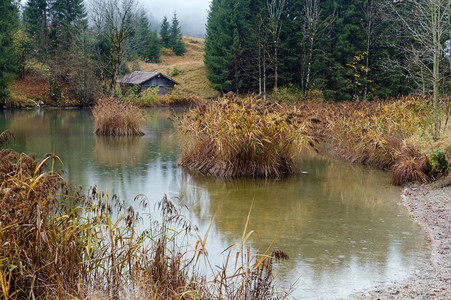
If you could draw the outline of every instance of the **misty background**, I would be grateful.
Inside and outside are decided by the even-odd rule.
[[[212,0],[162,0],[140,0],[140,5],[147,13],[153,26],[156,26],[159,32],[161,22],[166,15],[170,24],[175,11],[179,20],[183,36],[204,37],[206,32],[205,27],[207,21],[208,11],[211,1]]]
[[[166,16],[170,24],[175,11],[180,24],[183,35],[204,38],[207,30],[205,28],[207,20],[208,12],[211,0],[137,0],[139,9],[143,9],[147,14],[154,29],[160,30],[160,26],[164,16]],[[87,11],[89,11],[91,0],[84,0]],[[22,7],[29,1],[27,0],[20,0]]]

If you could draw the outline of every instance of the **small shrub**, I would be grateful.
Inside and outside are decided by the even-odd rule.
[[[325,102],[323,93],[321,90],[317,89],[312,89],[308,90],[306,95],[305,96],[304,101],[308,102],[312,102],[319,103]]]
[[[438,175],[442,174],[447,170],[448,164],[448,163],[445,156],[445,152],[441,149],[437,149],[432,152],[429,157],[429,162],[431,166],[432,170],[431,171],[433,175]]]
[[[94,133],[98,135],[123,136],[126,135],[142,135],[144,134],[140,127],[142,121],[144,117],[142,111],[137,106],[130,102],[118,99],[110,98],[111,99],[106,98],[100,99],[93,109],[94,122]]]
[[[159,88],[157,87],[153,88],[149,88],[141,92],[138,98],[138,101],[139,105],[145,106],[149,106],[158,105],[159,103],[158,92],[159,94]]]
[[[175,66],[172,70],[171,72],[171,76],[176,76],[180,74],[180,70]]]
[[[11,93],[9,96],[8,100],[6,102],[6,107],[14,108],[18,108],[35,107],[37,103],[23,95],[20,95],[15,93]],[[41,100],[36,100],[39,101]]]
[[[401,185],[412,182],[425,183],[428,181],[427,170],[426,172],[427,167],[427,163],[426,159],[416,158],[411,158],[402,161],[396,166],[393,173],[392,182],[395,185]]]
[[[57,102],[57,103],[61,101],[62,94],[61,93],[61,87],[56,83],[52,83],[51,86],[49,94],[50,99],[55,102]]]
[[[295,103],[300,101],[304,98],[301,90],[292,84],[288,85],[278,89],[277,92],[277,96],[278,100],[283,101],[285,101],[289,103]]]

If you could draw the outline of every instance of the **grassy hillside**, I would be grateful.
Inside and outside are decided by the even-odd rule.
[[[180,84],[179,88],[185,91],[194,93],[199,96],[207,98],[216,96],[217,92],[210,88],[208,80],[206,76],[206,69],[203,61],[204,51],[204,39],[189,37],[183,37],[187,52],[182,56],[176,56],[170,49],[162,49],[161,62],[159,63],[147,63],[140,60],[140,70],[145,71],[160,72],[171,77]]]
[[[206,76],[206,69],[203,61],[204,51],[204,39],[189,37],[183,37],[187,52],[182,56],[177,56],[169,49],[162,49],[161,59],[161,63],[149,63],[139,60],[139,66],[142,71],[147,71],[160,72],[171,77],[179,83],[176,89],[178,95],[187,96],[195,95],[204,98],[216,97],[217,92],[210,88],[208,80]],[[62,106],[68,106],[77,105],[77,101],[71,98],[69,94],[69,85],[61,83],[61,95],[57,102],[50,98],[51,88],[48,78],[48,70],[45,66],[30,60],[27,64],[27,72],[24,79],[18,79],[12,82],[8,88],[10,95],[7,105],[17,107],[35,106],[37,101],[41,100],[48,104]],[[128,67],[132,68],[133,63],[130,63]]]

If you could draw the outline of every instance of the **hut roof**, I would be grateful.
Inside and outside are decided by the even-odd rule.
[[[164,77],[169,80],[173,82],[174,84],[178,84],[178,82],[159,72],[148,72],[138,71],[134,71],[131,73],[126,75],[117,81],[119,83],[137,84],[141,84],[149,80],[154,77],[159,76],[157,75]]]

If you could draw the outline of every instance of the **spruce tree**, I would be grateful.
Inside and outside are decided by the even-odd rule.
[[[170,25],[168,21],[166,16],[164,16],[160,29],[160,34],[162,42],[162,46],[166,48],[170,48],[171,47],[170,42]]]
[[[87,14],[84,5],[83,0],[53,0],[50,7],[52,18],[52,30],[56,31],[52,34],[57,41],[53,41],[57,47],[62,47],[66,50],[68,50],[71,43],[72,35],[75,31],[75,27],[79,22],[83,22],[87,19]]]
[[[160,42],[157,35],[157,31],[152,29],[149,33],[149,38],[148,36],[149,42],[144,57],[147,61],[151,62],[156,63],[160,62]]]
[[[17,8],[13,0],[0,0],[0,74],[0,94],[1,106],[8,95],[7,88],[8,84],[14,70],[15,66],[13,62],[15,62],[13,42],[13,37],[17,29],[18,21],[18,13]]]
[[[252,15],[250,8],[251,4],[249,0],[241,0],[237,1],[227,0],[213,0],[211,4],[207,24],[207,36],[205,44],[205,55],[204,59],[207,70],[207,76],[210,81],[213,88],[219,91],[225,92],[230,91],[240,92],[242,88],[247,88],[250,84],[251,65],[255,62],[254,58],[257,47],[252,41],[254,41],[252,33],[255,19]]]
[[[130,25],[133,29],[133,30],[127,42],[127,53],[132,56],[138,56],[145,57],[149,43],[149,39],[151,30],[148,18],[144,11],[140,11],[138,14],[130,19],[131,25]],[[128,59],[134,59],[133,57],[131,58]]]
[[[186,51],[185,45],[184,44],[182,40],[182,34],[180,25],[175,12],[172,19],[172,23],[170,29],[170,46],[171,48],[177,56],[179,56],[183,55]]]
[[[49,4],[47,0],[28,0],[24,7],[23,14],[23,19],[26,33],[33,39],[33,43],[35,48],[39,54],[47,54],[49,45],[49,21],[50,17],[49,8]]]

